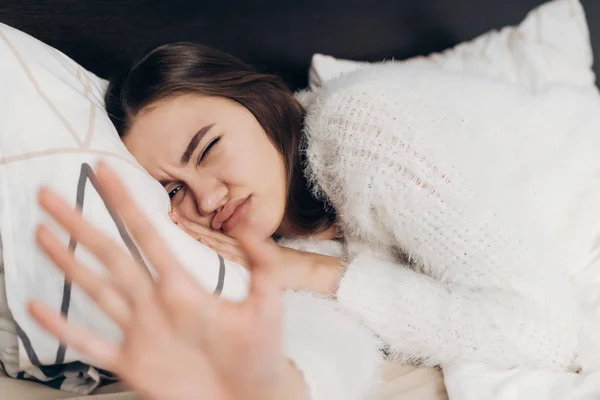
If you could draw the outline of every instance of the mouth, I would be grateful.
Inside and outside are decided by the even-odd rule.
[[[214,218],[212,224],[213,229],[220,230],[224,233],[228,233],[237,227],[240,223],[244,221],[248,213],[251,201],[251,196],[248,197],[230,201],[225,206]]]

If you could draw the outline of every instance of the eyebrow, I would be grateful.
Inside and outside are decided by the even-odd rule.
[[[215,124],[213,123],[202,128],[192,137],[187,147],[180,160],[180,163],[183,165],[188,164],[190,160],[192,155],[195,151],[200,141],[208,132]]]

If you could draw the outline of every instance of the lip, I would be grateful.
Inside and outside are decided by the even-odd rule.
[[[251,196],[248,197],[229,201],[220,212],[216,214],[212,222],[213,229],[222,231],[226,233],[232,230],[243,221],[249,208]]]

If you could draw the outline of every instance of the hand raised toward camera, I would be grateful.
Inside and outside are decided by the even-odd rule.
[[[97,366],[114,372],[132,388],[153,399],[275,399],[288,389],[294,391],[288,398],[304,398],[302,378],[282,352],[282,295],[274,274],[277,260],[270,247],[248,238],[240,242],[252,274],[251,288],[247,300],[241,303],[226,301],[205,291],[176,260],[156,230],[129,196],[125,187],[107,166],[99,165],[97,172],[99,183],[111,206],[117,211],[156,270],[156,281],[125,251],[108,237],[84,220],[81,215],[48,188],[40,190],[40,202],[44,209],[78,241],[103,263],[110,275],[101,274],[81,265],[49,229],[41,225],[37,234],[39,244],[70,280],[81,287],[123,331],[123,343],[113,343],[67,321],[54,309],[37,300],[30,302],[30,312],[40,324],[63,343],[82,352]]]

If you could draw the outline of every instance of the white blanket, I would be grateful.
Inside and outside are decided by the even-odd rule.
[[[594,336],[600,336],[600,312],[600,272],[600,240],[596,240],[590,256],[591,261],[583,271],[571,271],[571,275],[580,295],[588,326],[581,338],[579,356],[574,368],[583,367],[582,373],[541,371],[537,370],[502,369],[478,363],[463,363],[444,368],[444,380],[450,400],[575,400],[600,399],[600,358]],[[509,53],[519,57],[519,61],[513,64],[517,76],[527,76],[535,80],[545,76],[543,72],[555,70],[556,66],[568,61],[570,65],[583,67],[565,76],[565,80],[557,79],[560,74],[550,77],[547,81],[575,84],[587,74],[581,73],[590,67],[592,58],[583,7],[578,1],[560,0],[547,3],[531,13],[518,29],[519,34],[512,37],[510,30],[505,29],[497,33],[497,41],[506,44]],[[518,36],[529,39],[522,41],[542,52],[518,51]],[[493,59],[503,59],[497,50],[504,48],[487,46]],[[581,85],[595,91],[595,86],[585,83]],[[546,51],[554,57],[538,57]],[[530,64],[541,68],[528,69]],[[553,46],[543,45],[552,42]]]
[[[589,374],[581,374],[562,372],[513,370],[503,370],[480,364],[465,364],[444,368],[444,379],[450,400],[517,400],[521,399],[550,400],[591,400],[600,398],[600,371]]]

